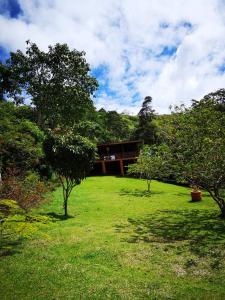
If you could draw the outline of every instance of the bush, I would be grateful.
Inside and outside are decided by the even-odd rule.
[[[23,211],[19,206],[17,202],[13,200],[9,199],[1,199],[0,202],[0,235],[1,239],[4,238],[8,237],[15,233],[15,228],[13,231],[12,228],[12,224],[8,221],[10,220],[11,222],[12,217],[17,216],[24,212]],[[18,231],[18,227],[17,225],[17,229]]]
[[[44,183],[39,180],[38,176],[34,173],[30,173],[29,175],[24,178],[20,177],[10,176],[3,180],[1,185],[0,192],[0,199],[13,199],[19,206],[22,209],[26,212],[30,211],[33,208],[40,206],[46,199],[45,194],[46,196],[47,189]]]
[[[42,224],[50,221],[50,217],[35,215],[31,210],[32,208],[36,208],[46,201],[46,193],[48,190],[43,182],[40,181],[38,175],[34,173],[30,173],[25,177],[14,176],[12,174],[0,183],[0,255],[9,255],[12,253],[14,246],[21,243],[23,239],[32,236]]]

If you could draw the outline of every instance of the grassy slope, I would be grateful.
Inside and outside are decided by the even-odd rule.
[[[55,222],[38,232],[37,236],[28,242],[13,255],[0,258],[0,299],[138,299],[225,299],[225,276],[224,265],[225,223],[217,218],[218,211],[212,200],[206,194],[202,203],[189,203],[189,189],[156,182],[152,183],[153,195],[147,198],[142,192],[145,188],[145,182],[141,180],[124,178],[108,177],[91,177],[74,190],[69,205],[69,211],[74,217],[67,220],[61,220],[59,216],[55,215]],[[54,202],[42,212],[50,212],[61,213],[61,189],[54,192]]]

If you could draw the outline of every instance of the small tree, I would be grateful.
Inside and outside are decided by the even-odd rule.
[[[86,138],[76,135],[72,132],[68,132],[65,134],[50,134],[44,143],[44,148],[46,155],[48,161],[58,176],[60,180],[63,190],[63,200],[64,214],[66,219],[68,216],[68,209],[67,211],[68,201],[69,197],[72,191],[75,186],[80,184],[83,179],[85,179],[93,164],[94,163],[96,150],[95,145]]]
[[[142,178],[146,179],[147,185],[147,191],[151,193],[151,181],[153,178],[157,178],[162,172],[166,172],[167,160],[164,158],[168,155],[165,154],[169,152],[168,148],[164,145],[157,147],[144,146],[144,147],[141,151],[136,163],[128,166],[128,174],[136,174],[140,176]]]

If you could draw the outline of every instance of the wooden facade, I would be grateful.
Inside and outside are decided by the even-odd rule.
[[[123,176],[125,175],[128,164],[135,162],[139,154],[140,144],[141,146],[141,141],[137,140],[135,141],[128,141],[112,143],[103,144],[97,145],[98,149],[98,158],[95,163],[94,169],[92,173],[96,175],[113,174],[119,174]]]

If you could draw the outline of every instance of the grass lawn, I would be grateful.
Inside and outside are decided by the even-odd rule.
[[[16,247],[11,255],[0,257],[0,299],[14,300],[23,299],[120,299],[225,299],[225,222],[218,218],[219,211],[209,196],[205,194],[202,202],[196,203],[190,203],[190,189],[153,181],[152,186],[152,193],[151,198],[142,192],[146,187],[144,180],[108,177],[91,177],[74,189],[69,202],[69,214],[74,217],[67,220],[62,219],[62,201],[61,188],[54,192],[52,202],[39,210],[40,213],[51,215],[54,222],[50,222],[37,231],[34,236]]]

